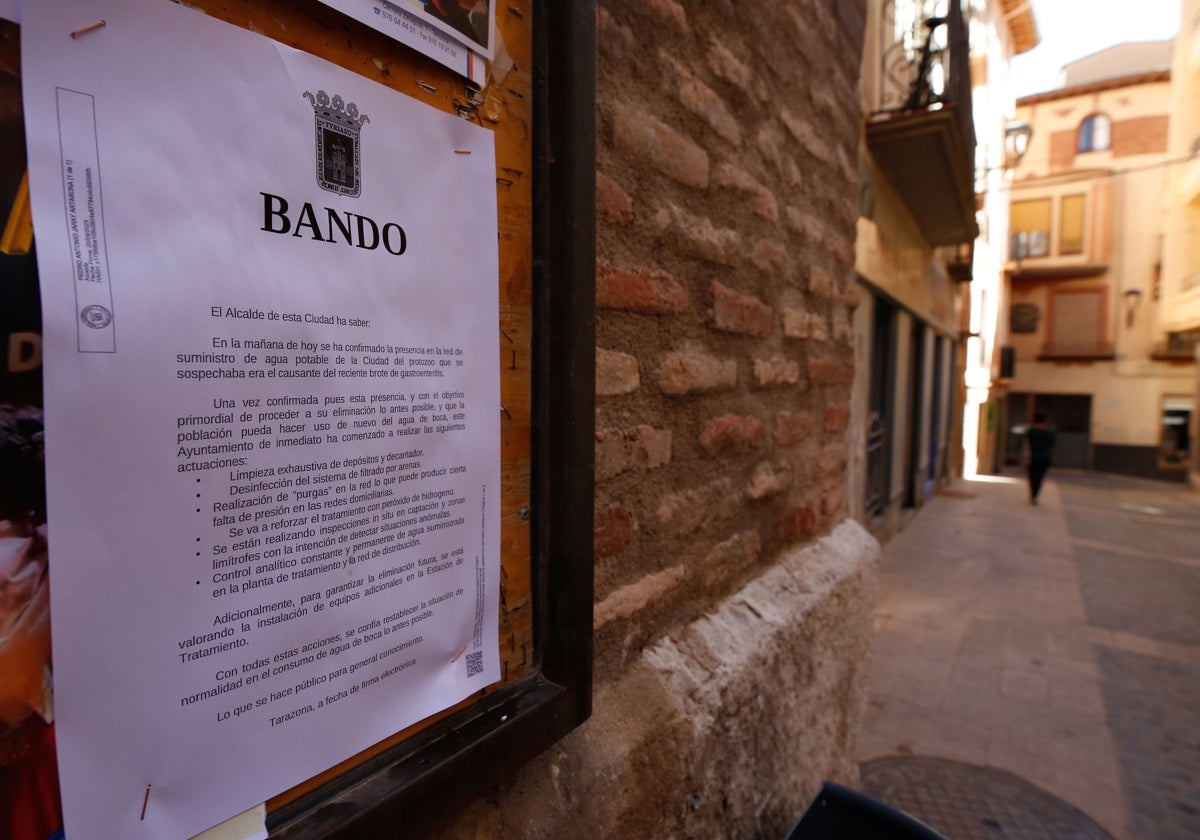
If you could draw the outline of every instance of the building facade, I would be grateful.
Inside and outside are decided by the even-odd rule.
[[[997,421],[1004,437],[991,468],[1018,462],[1021,431],[1036,412],[1045,412],[1059,432],[1054,462],[1061,466],[1175,480],[1184,479],[1188,439],[1177,431],[1191,422],[1194,367],[1190,352],[1179,352],[1159,323],[1166,308],[1162,293],[1164,229],[1163,199],[1175,180],[1168,145],[1172,113],[1171,42],[1119,45],[1064,68],[1067,87],[1020,99],[1017,118],[1033,127],[1029,150],[1015,170],[1011,193],[1007,342],[1015,354],[1015,370]]]
[[[1027,5],[1018,3],[879,0],[871,4],[863,60],[862,106],[867,115],[860,155],[861,180],[855,266],[862,296],[855,318],[856,371],[851,474],[851,509],[877,533],[888,534],[903,520],[905,510],[919,507],[943,478],[963,472],[962,429],[966,370],[983,367],[982,395],[973,394],[976,403],[987,401],[993,341],[968,343],[968,324],[987,318],[995,305],[999,274],[994,237],[1004,235],[1003,196],[980,199],[989,182],[980,179],[980,161],[1003,160],[1004,130],[1012,110],[1004,82],[1010,57],[1037,44],[1036,26]]]
[[[1193,356],[1200,343],[1200,110],[1196,104],[1200,99],[1200,0],[1183,0],[1180,32],[1173,52],[1171,96],[1171,122],[1168,133],[1168,156],[1172,174],[1164,192],[1165,203],[1163,243],[1163,262],[1160,286],[1161,303],[1157,310],[1159,339],[1163,352],[1184,357]],[[1190,410],[1190,424],[1181,413],[1171,416],[1170,428],[1163,426],[1164,447],[1175,452],[1189,451],[1189,473],[1192,486],[1200,486],[1200,423],[1192,403],[1179,400],[1178,411]],[[1200,384],[1193,379],[1189,396],[1200,392]]]
[[[1016,104],[1007,79],[1010,59],[1035,47],[1040,42],[1036,24],[1027,3],[989,3],[972,18],[972,73],[975,120],[977,128],[976,188],[982,204],[978,217],[980,231],[974,246],[972,278],[967,292],[968,300],[960,321],[963,384],[965,392],[962,427],[963,473],[971,476],[993,461],[996,443],[996,408],[1010,376],[1000,328],[1006,286],[1004,268],[1008,247],[1009,186],[1014,166],[1024,152],[1029,128],[1015,119]]]

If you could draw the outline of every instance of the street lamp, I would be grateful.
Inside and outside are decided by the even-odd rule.
[[[1136,312],[1140,305],[1143,293],[1138,289],[1127,289],[1123,293],[1125,315],[1127,328],[1132,328],[1134,321]]]
[[[1028,122],[1011,122],[1006,126],[1004,139],[1005,159],[1005,168],[1013,168],[1019,165],[1027,151],[1033,134],[1033,127]]]

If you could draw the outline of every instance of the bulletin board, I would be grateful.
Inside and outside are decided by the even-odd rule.
[[[591,710],[591,563],[594,358],[594,4],[586,2],[538,3],[515,0],[494,7],[498,50],[486,84],[481,86],[315,0],[190,0],[209,15],[325,59],[440,110],[486,127],[495,136],[498,227],[500,320],[495,337],[501,394],[501,557],[499,649],[502,679],[465,701],[407,729],[266,802],[271,837],[357,837],[393,833],[398,823],[415,834],[473,799],[583,721]],[[4,21],[0,30],[0,57],[7,124],[19,119],[19,28]],[[18,251],[22,221],[18,199],[9,213]],[[12,381],[0,400],[13,399]]]

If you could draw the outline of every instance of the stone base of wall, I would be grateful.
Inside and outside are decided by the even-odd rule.
[[[615,681],[597,688],[592,719],[523,770],[516,778],[439,829],[438,837],[512,839],[576,837],[684,837],[689,838],[782,837],[826,779],[856,785],[855,742],[864,701],[879,546],[859,524],[847,519],[825,538],[782,556],[758,577],[695,620],[651,646]]]

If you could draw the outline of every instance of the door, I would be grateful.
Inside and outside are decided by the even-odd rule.
[[[890,497],[891,447],[891,407],[893,403],[896,311],[894,306],[879,297],[874,302],[873,323],[870,354],[870,374],[866,444],[866,480],[864,510],[869,517],[883,512]]]

